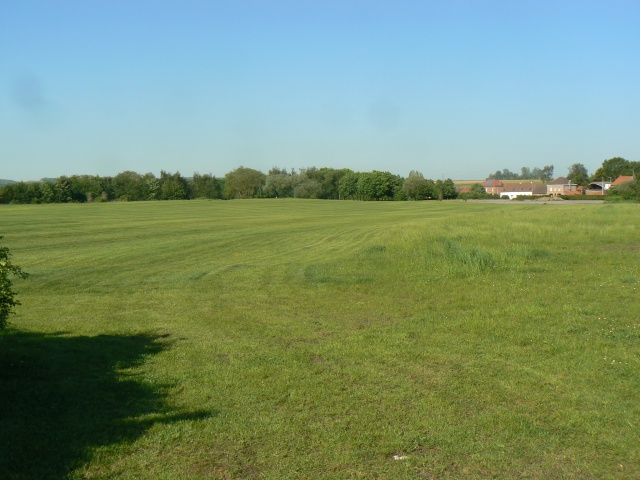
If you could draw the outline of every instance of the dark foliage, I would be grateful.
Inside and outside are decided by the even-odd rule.
[[[21,303],[14,298],[16,294],[12,287],[12,282],[11,277],[13,276],[21,278],[25,278],[29,275],[18,266],[13,264],[11,260],[11,255],[7,247],[0,247],[0,330],[6,328],[9,316],[13,311],[14,307]],[[4,237],[0,236],[0,240]]]
[[[627,160],[621,157],[615,157],[603,161],[602,166],[595,171],[591,178],[592,181],[614,180],[621,175],[630,176],[640,172],[640,162]]]
[[[489,174],[488,179],[507,180],[541,180],[545,182],[550,181],[553,177],[554,165],[547,165],[542,168],[536,167],[532,169],[523,166],[520,173],[512,172],[506,168],[501,171],[496,171],[495,173]]]
[[[635,178],[611,187],[606,197],[606,201],[640,201],[640,182]]]

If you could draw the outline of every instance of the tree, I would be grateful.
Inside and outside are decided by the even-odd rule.
[[[552,165],[546,165],[542,170],[539,179],[543,181],[544,182],[550,182],[553,178],[554,166]]]
[[[627,200],[631,200],[640,201],[640,182],[636,179],[633,179],[623,182],[616,186],[612,186],[609,191],[606,197],[608,201]]]
[[[52,184],[48,182],[39,182],[40,195],[40,199],[42,203],[53,203],[55,200],[55,193],[54,188]]]
[[[264,196],[272,198],[281,198],[292,197],[295,187],[294,183],[297,179],[298,175],[293,171],[290,175],[285,168],[281,169],[273,166],[266,177],[265,184],[263,188],[263,192]]]
[[[342,177],[339,182],[339,193],[341,198],[346,199],[356,199],[358,195],[358,188],[359,178],[361,174],[358,172],[348,171]]]
[[[487,177],[488,179],[507,180],[524,180],[539,179],[543,181],[550,181],[553,177],[553,172],[554,168],[553,165],[548,165],[543,168],[535,167],[531,169],[527,167],[522,167],[520,175],[506,168],[501,171],[499,170]]]
[[[402,189],[403,179],[388,172],[374,171],[370,172],[364,172],[359,175],[357,188],[359,196],[365,200],[392,200],[396,197],[396,193]]]
[[[495,197],[492,195],[487,193],[484,187],[479,183],[474,183],[471,187],[469,192],[459,194],[458,197],[465,200],[470,199],[485,199]]]
[[[182,200],[187,199],[188,186],[186,180],[180,176],[179,170],[173,174],[161,170],[161,173],[159,181],[160,185],[161,197],[164,200]]]
[[[201,175],[197,172],[193,174],[191,185],[191,191],[190,198],[222,199],[222,195],[223,187],[221,179],[217,178],[211,174],[207,174]]]
[[[303,198],[314,199],[318,198],[322,191],[322,186],[317,180],[313,179],[306,179],[297,185],[296,185],[293,192],[293,196],[296,198]]]
[[[16,276],[21,278],[25,278],[29,275],[22,271],[20,267],[13,264],[10,259],[11,255],[7,247],[0,247],[0,329],[6,328],[9,315],[13,313],[13,308],[21,303],[15,299],[15,293],[12,289],[12,284],[10,276]],[[0,236],[0,240],[4,237]]]
[[[340,197],[339,187],[341,178],[351,170],[345,169],[338,169],[323,167],[319,171],[322,175],[321,185],[322,183],[322,190],[320,198],[327,199],[339,199]]]
[[[97,176],[87,175],[73,175],[68,179],[71,190],[72,202],[83,202],[102,201],[102,192],[104,191],[101,178]]]
[[[266,175],[260,171],[241,166],[225,175],[225,197],[229,199],[238,198],[252,198],[258,194],[266,179]]]
[[[112,184],[114,196],[116,199],[124,201],[130,201],[145,200],[143,192],[144,179],[139,173],[132,171],[125,171],[116,175],[113,179]]]
[[[583,164],[579,163],[574,163],[569,169],[568,173],[566,178],[570,180],[574,183],[578,185],[584,186],[589,183],[589,179],[588,172],[586,168]]]
[[[621,157],[616,157],[603,161],[602,166],[598,168],[591,178],[594,181],[599,181],[610,178],[613,180],[622,175],[630,176],[640,171],[640,162],[633,161],[629,161]]]
[[[433,196],[433,182],[429,183],[429,181],[425,179],[422,173],[417,171],[412,170],[404,181],[403,184],[403,190],[406,196],[410,200],[425,200]]]
[[[512,172],[507,168],[506,168],[501,171],[499,170],[494,173],[489,175],[487,179],[509,180],[513,180],[518,178],[518,174],[514,172]]]
[[[148,171],[143,177],[143,182],[141,186],[142,198],[146,200],[160,200],[162,193],[162,184],[160,180],[156,178],[154,174]]]
[[[443,181],[439,180],[435,182],[434,192],[434,196],[441,200],[446,199],[455,199],[457,196],[457,194],[454,183],[450,178]]]

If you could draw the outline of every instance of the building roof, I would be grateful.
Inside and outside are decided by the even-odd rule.
[[[533,192],[536,185],[532,182],[527,182],[525,183],[513,183],[505,184],[502,190],[504,192]]]
[[[552,181],[547,185],[565,185],[570,184],[570,182],[567,178],[563,177],[558,177],[554,180]]]
[[[569,190],[564,192],[563,195],[583,195],[583,190],[584,190],[582,186],[578,186],[576,190]]]
[[[531,193],[541,195],[546,195],[547,192],[546,185],[542,184],[534,184],[533,192]]]
[[[495,179],[494,179],[489,179],[482,183],[483,188],[484,187],[501,187],[505,185],[499,180]]]
[[[631,180],[634,179],[634,176],[624,176],[620,175],[611,185],[611,186],[615,186],[620,184]]]

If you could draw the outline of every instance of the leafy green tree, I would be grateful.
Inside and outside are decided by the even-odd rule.
[[[511,172],[509,169],[505,168],[502,172],[502,179],[511,180],[516,179],[518,178],[518,174],[515,172]]]
[[[513,180],[518,178],[518,174],[514,172],[512,172],[508,169],[506,168],[501,171],[499,170],[494,173],[489,175],[487,179],[509,180]]]
[[[434,192],[436,197],[441,200],[446,199],[455,199],[457,196],[457,194],[454,183],[450,178],[443,181],[439,180],[435,182]]]
[[[197,198],[221,199],[223,190],[222,180],[210,174],[201,175],[197,173],[194,173],[191,184],[191,191],[190,198]]]
[[[518,180],[516,179],[524,180],[539,179],[545,181],[550,181],[553,177],[553,172],[554,168],[553,165],[548,165],[543,168],[535,167],[531,169],[527,167],[522,167],[520,175],[506,168],[499,172],[499,170],[492,174],[488,175],[487,179],[510,180]]]
[[[156,200],[160,200],[162,197],[162,184],[160,179],[156,178],[153,173],[149,172],[142,176],[141,191],[141,195],[142,199],[151,201]]]
[[[225,175],[226,186],[225,187],[225,197],[229,199],[238,198],[252,198],[258,195],[266,180],[266,175],[260,171],[241,166]]]
[[[103,181],[99,176],[87,175],[73,175],[68,180],[70,186],[72,199],[73,202],[83,202],[102,201],[102,193],[104,190]]]
[[[292,175],[296,172],[293,168],[290,173],[288,172],[286,168],[281,168],[274,166],[269,170],[268,175],[276,175],[278,174],[287,175],[291,174]]]
[[[394,200],[397,191],[402,189],[403,180],[399,177],[394,175],[389,172],[375,171],[361,173],[358,180],[358,193],[360,197],[365,200]]]
[[[543,176],[543,172],[541,168],[537,167],[535,167],[531,170],[531,174],[530,179],[539,179]]]
[[[266,177],[263,189],[264,196],[270,198],[286,198],[293,197],[294,188],[295,188],[294,182],[297,176],[294,171],[288,173],[286,169],[281,169],[273,166]]]
[[[433,197],[433,181],[426,180],[421,172],[412,170],[404,181],[402,188],[407,199],[412,200],[424,200]]]
[[[295,198],[303,198],[314,199],[319,198],[322,191],[322,187],[319,181],[312,179],[308,179],[308,178],[296,185],[293,193]]]
[[[29,201],[28,184],[22,182],[11,184],[3,186],[3,196],[2,194],[3,203],[14,203],[19,204],[26,203],[30,203]]]
[[[344,175],[350,171],[349,169],[336,169],[324,167],[318,170],[321,177],[320,181],[322,188],[319,198],[328,199],[340,199],[340,193],[339,189],[340,181]]]
[[[470,192],[473,198],[479,199],[486,198],[490,196],[486,191],[484,187],[480,183],[476,183],[471,186]]]
[[[622,175],[630,176],[640,171],[640,162],[634,161],[629,161],[621,157],[615,157],[603,161],[602,166],[595,171],[591,178],[592,181],[600,181],[603,179],[607,179],[611,178],[613,180]]]
[[[488,194],[483,186],[479,183],[474,183],[471,187],[469,192],[460,194],[459,193],[458,198],[465,199],[465,200],[470,199],[482,199],[495,198],[495,195]]]
[[[71,188],[71,184],[68,178],[64,176],[57,178],[54,184],[55,200],[58,203],[68,203],[73,201],[73,193]]]
[[[359,174],[357,189],[359,198],[365,200],[372,200],[376,198],[376,192],[377,190],[376,181],[372,172],[363,172]]]
[[[118,174],[114,177],[112,182],[113,188],[113,194],[116,200],[131,201],[144,200],[144,178],[136,172],[132,171],[125,171]]]
[[[41,203],[53,203],[55,200],[55,193],[54,188],[52,184],[48,182],[39,182],[39,186]]]
[[[300,174],[306,177],[307,179],[312,180],[321,181],[322,179],[322,175],[317,168],[312,166],[313,167],[301,168],[300,170]]]
[[[21,303],[15,299],[15,293],[12,288],[12,284],[10,276],[16,276],[21,278],[25,278],[29,275],[22,271],[20,267],[12,263],[10,257],[11,255],[7,247],[0,247],[0,329],[6,328],[9,315],[13,313],[13,308]],[[0,236],[0,240],[4,237]]]
[[[547,166],[543,167],[539,178],[541,180],[544,182],[550,182],[553,178],[554,166],[552,165],[545,165]]]
[[[182,178],[179,171],[173,174],[161,170],[160,181],[161,198],[164,200],[182,200],[187,198],[188,187],[185,179]]]
[[[589,177],[587,169],[583,164],[579,163],[574,163],[570,167],[566,178],[570,180],[574,183],[578,185],[584,186],[589,183]]]
[[[41,203],[40,199],[41,195],[40,196],[39,182],[28,183],[26,190],[26,196],[23,203],[33,203],[31,204]]]
[[[640,182],[635,178],[630,180],[611,187],[606,197],[607,201],[626,200],[631,200],[640,201]]]
[[[340,197],[344,199],[358,199],[358,188],[359,178],[361,174],[358,172],[349,171],[343,175],[339,182],[339,189]]]

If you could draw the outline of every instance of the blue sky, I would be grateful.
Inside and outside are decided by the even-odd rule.
[[[272,167],[346,167],[358,171],[385,170],[405,176],[416,169],[429,178],[482,179],[495,170],[554,165],[556,175],[565,175],[570,164],[583,163],[592,173],[605,159],[617,156],[640,161],[640,1],[604,1],[242,1],[0,0],[0,177],[17,180],[77,174],[114,175],[122,171],[208,173],[220,176],[241,165],[266,172]]]

